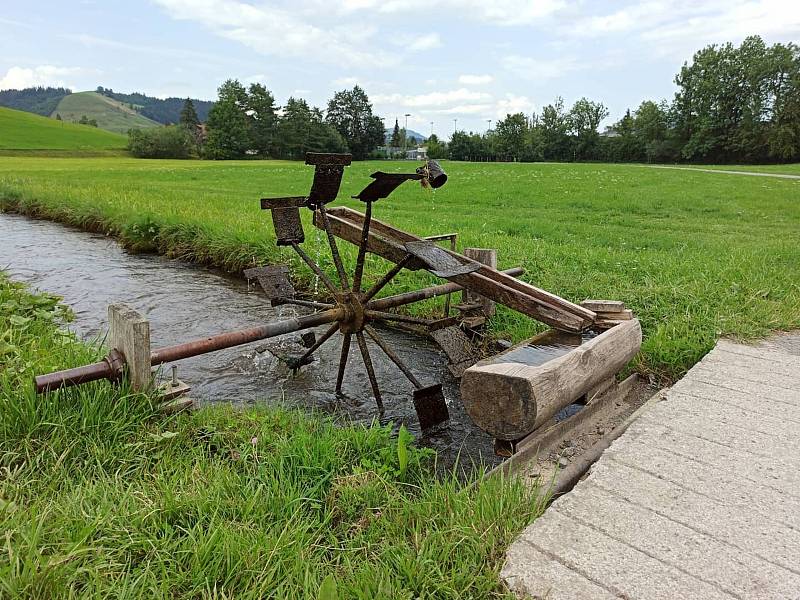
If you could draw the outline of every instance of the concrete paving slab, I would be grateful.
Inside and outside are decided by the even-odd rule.
[[[800,410],[800,334],[749,347],[724,340],[666,395],[666,400],[654,404],[617,439],[572,492],[557,500],[509,549],[503,575],[521,597],[526,593],[535,598],[556,598],[615,597],[631,599],[682,598],[800,599]]]

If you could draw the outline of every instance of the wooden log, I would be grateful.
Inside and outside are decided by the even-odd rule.
[[[639,351],[642,339],[639,320],[625,321],[563,355],[536,366],[517,363],[488,363],[484,361],[466,370],[462,378],[461,396],[467,412],[477,426],[498,439],[515,440],[527,435],[545,423],[559,411],[620,371]]]
[[[493,249],[473,248],[464,248],[464,254],[466,257],[481,263],[495,269],[497,268],[497,250]],[[469,290],[465,289],[462,295],[462,302],[467,305],[478,301],[481,305],[481,313],[488,318],[493,317],[496,311],[495,302],[491,299],[481,295],[473,293]]]
[[[108,307],[108,314],[110,327],[109,340],[111,347],[119,351],[124,357],[126,365],[126,373],[132,387],[135,391],[144,391],[152,385],[150,335],[149,322],[136,311],[124,304],[113,304]]]

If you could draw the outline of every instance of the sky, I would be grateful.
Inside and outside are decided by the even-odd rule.
[[[76,91],[93,90],[99,85],[122,92],[140,91],[149,95],[215,99],[217,86],[228,78],[265,83],[280,104],[293,95],[323,108],[334,92],[358,84],[366,90],[377,112],[390,128],[396,120],[421,133],[448,137],[454,129],[481,132],[508,113],[532,113],[561,95],[567,106],[584,96],[604,103],[610,111],[609,124],[646,99],[671,99],[675,91],[674,76],[695,51],[709,44],[738,43],[748,35],[759,34],[768,42],[800,42],[800,0],[681,0],[636,2],[596,0],[177,0],[78,0],[38,1],[0,0],[0,89],[62,84]]]

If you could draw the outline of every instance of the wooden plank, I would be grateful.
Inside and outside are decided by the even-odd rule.
[[[618,312],[626,309],[624,302],[613,300],[605,300],[585,299],[580,305],[595,312]]]
[[[150,335],[149,322],[136,311],[124,304],[113,304],[108,307],[108,315],[110,327],[109,338],[111,347],[117,350],[125,357],[127,376],[133,389],[137,391],[147,390],[152,385]]]
[[[468,414],[476,425],[498,439],[509,440],[519,439],[545,423],[560,410],[620,371],[639,351],[642,339],[640,323],[634,319],[623,323],[584,343],[568,353],[537,366],[514,363],[494,363],[477,365],[468,369],[462,378],[461,397]]]

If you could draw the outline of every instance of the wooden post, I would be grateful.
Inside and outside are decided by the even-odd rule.
[[[111,347],[119,351],[124,357],[126,364],[126,373],[133,389],[137,391],[144,391],[152,385],[150,335],[149,322],[137,312],[124,304],[109,305],[108,312],[110,330],[109,339]]]
[[[641,329],[638,319],[624,321],[589,341],[558,357],[536,366],[510,362],[481,362],[465,371],[461,385],[461,396],[467,412],[476,425],[496,438],[504,440],[515,440],[527,435],[550,420],[556,413],[620,371],[639,351],[642,339]]]
[[[465,248],[464,255],[469,258],[495,269],[497,266],[497,250],[493,249],[471,248]],[[462,303],[466,305],[471,303],[480,302],[482,305],[481,313],[488,318],[494,316],[495,312],[495,302],[488,298],[465,289],[462,294]]]

